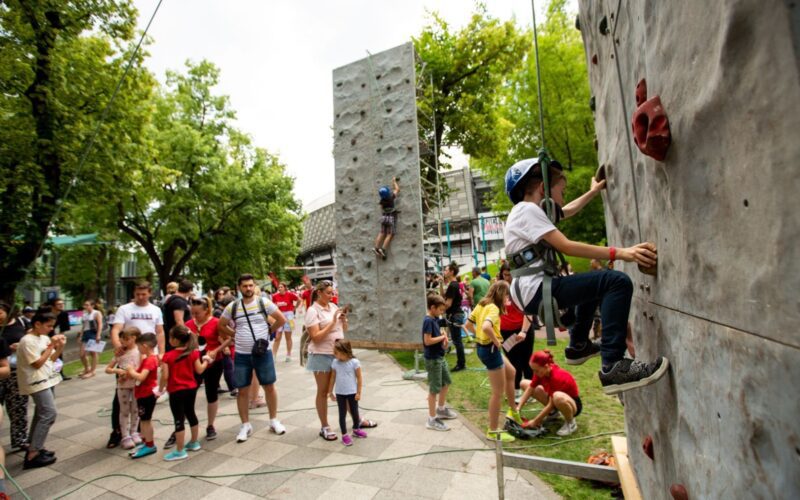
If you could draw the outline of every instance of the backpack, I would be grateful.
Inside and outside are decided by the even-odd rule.
[[[263,299],[264,298],[260,297],[258,299],[259,308],[260,312],[263,316],[268,325],[270,324],[269,320],[269,316],[266,310]],[[241,303],[243,299],[237,299],[232,303],[231,310],[231,318],[235,324],[236,319],[236,315],[238,308],[239,304]]]

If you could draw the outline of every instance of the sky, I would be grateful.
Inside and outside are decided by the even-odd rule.
[[[333,121],[332,70],[365,57],[368,51],[375,53],[403,44],[419,33],[429,22],[428,12],[437,11],[454,29],[467,23],[473,10],[473,2],[461,0],[337,0],[331,1],[225,0],[164,0],[149,31],[152,42],[147,48],[149,55],[146,64],[163,83],[166,70],[181,70],[186,60],[210,60],[221,69],[220,83],[215,92],[230,96],[232,108],[237,112],[237,128],[251,135],[256,145],[278,155],[295,181],[295,194],[307,211],[333,200],[334,178],[333,142],[331,129]],[[531,2],[524,0],[492,0],[487,2],[489,14],[504,20],[515,16],[518,23],[528,25],[531,21]],[[159,0],[134,0],[139,12],[139,27],[143,30]],[[541,20],[543,2],[537,3],[537,21]]]

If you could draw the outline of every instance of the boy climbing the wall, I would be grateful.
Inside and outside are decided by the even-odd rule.
[[[400,190],[396,177],[392,177],[392,189],[387,186],[382,186],[378,191],[380,199],[379,203],[382,210],[380,231],[375,241],[374,248],[374,252],[384,260],[387,258],[386,252],[396,231],[397,215],[396,202],[397,196]]]
[[[561,308],[576,307],[576,322],[570,330],[570,344],[564,352],[568,364],[576,365],[600,354],[603,363],[599,378],[605,394],[615,394],[654,383],[666,373],[669,364],[667,358],[660,357],[650,363],[625,358],[627,326],[633,291],[632,282],[626,274],[618,271],[603,271],[552,277],[552,296]],[[508,258],[514,270],[511,291],[512,301],[526,314],[537,314],[543,296],[545,263],[541,257],[544,244],[566,255],[591,259],[608,259],[611,263],[616,259],[637,263],[646,268],[656,267],[657,257],[655,244],[645,242],[626,248],[602,247],[571,241],[554,226],[557,215],[552,222],[542,207],[547,203],[542,170],[538,159],[521,160],[508,169],[505,179],[506,192],[514,206],[508,217],[505,229],[505,242]],[[562,213],[565,218],[575,214],[603,189],[605,182],[593,180],[590,191],[565,206],[563,198],[566,179],[559,163],[552,161],[548,169],[552,213]],[[589,341],[589,331],[593,323],[594,309],[600,306],[603,329],[599,346]]]

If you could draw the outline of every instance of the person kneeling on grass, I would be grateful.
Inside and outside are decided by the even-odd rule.
[[[504,442],[512,442],[516,439],[510,434],[499,428],[499,414],[502,395],[505,393],[509,408],[507,416],[521,425],[522,421],[514,401],[514,382],[516,371],[503,355],[502,338],[500,331],[500,316],[504,311],[505,303],[509,293],[509,284],[503,280],[491,285],[486,295],[473,310],[466,325],[467,330],[476,335],[477,353],[479,358],[486,367],[491,388],[491,396],[489,402],[489,428],[486,435],[488,439],[498,439]]]
[[[458,416],[454,411],[446,406],[446,397],[451,383],[451,379],[447,363],[444,358],[448,343],[447,335],[441,333],[439,319],[446,309],[446,302],[439,294],[430,294],[427,298],[427,313],[423,322],[422,330],[425,364],[429,389],[428,399],[427,397],[429,414],[426,424],[427,429],[442,431],[448,431],[449,427],[441,420],[446,419],[454,419]]]
[[[198,421],[195,411],[195,401],[198,384],[194,374],[202,374],[213,361],[212,357],[206,354],[201,361],[196,338],[185,325],[176,325],[169,331],[169,341],[173,349],[165,354],[162,359],[162,371],[159,386],[160,393],[166,388],[169,395],[170,408],[174,418],[175,427],[176,449],[164,456],[164,460],[169,461],[182,460],[188,458],[187,451],[197,451],[201,449],[201,445],[198,439],[199,430]],[[185,432],[184,419],[189,421],[191,433],[191,439],[184,448]]]
[[[525,426],[537,428],[541,426],[546,419],[560,412],[566,422],[557,432],[558,436],[568,436],[577,430],[575,419],[582,411],[582,405],[577,384],[572,374],[561,368],[554,362],[553,357],[549,350],[542,350],[534,353],[530,359],[530,366],[534,374],[532,380],[523,380],[519,385],[525,390],[516,409],[520,412],[528,400],[532,397],[541,403],[544,407],[534,419],[526,423]]]

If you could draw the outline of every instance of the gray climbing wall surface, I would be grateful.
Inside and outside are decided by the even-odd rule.
[[[609,182],[604,196],[609,244],[626,247],[643,239],[657,243],[659,251],[658,277],[645,276],[629,263],[622,266],[636,284],[631,315],[638,358],[669,357],[672,367],[665,381],[625,394],[626,427],[633,464],[644,498],[670,498],[670,486],[684,484],[691,498],[800,498],[800,405],[796,384],[800,377],[800,226],[797,169],[800,158],[800,82],[794,36],[799,28],[794,3],[777,0],[708,1],[580,0],[579,22],[585,46],[591,88],[596,101],[596,125],[600,163],[606,166]],[[646,78],[648,97],[659,95],[670,124],[672,143],[663,162],[644,155],[631,141],[631,118],[636,108],[635,87]],[[641,443],[648,434],[654,439],[654,462],[643,453]],[[608,24],[606,34],[600,27],[604,17]]]
[[[337,281],[341,303],[353,303],[348,337],[362,346],[380,348],[414,347],[421,342],[420,329],[425,310],[425,296],[416,104],[416,88],[413,44],[408,43],[339,68],[333,71],[336,201]],[[399,210],[397,232],[385,261],[376,257],[372,249],[380,226],[379,187],[390,184],[393,176],[398,177],[401,190],[397,206]]]

